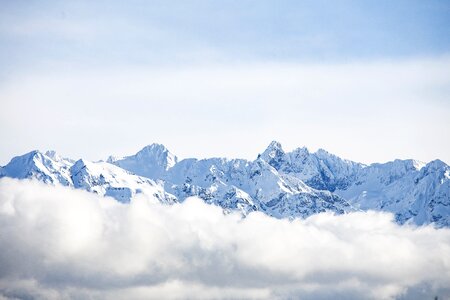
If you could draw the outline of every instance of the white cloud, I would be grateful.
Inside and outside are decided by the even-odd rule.
[[[82,299],[90,297],[94,299],[205,298],[283,298],[324,299],[332,297],[346,299],[388,299],[396,297],[416,298],[449,297],[450,265],[450,230],[419,227],[397,226],[389,214],[372,212],[343,215],[320,214],[304,220],[291,221],[274,219],[256,212],[242,220],[236,215],[224,215],[220,208],[206,205],[200,199],[190,199],[180,205],[166,206],[155,204],[153,199],[136,198],[126,205],[82,191],[59,187],[49,187],[35,182],[1,179],[0,185],[0,295],[6,298],[25,298],[29,296],[45,299]]]
[[[450,107],[447,100],[450,74],[450,58],[443,57],[432,59],[415,59],[393,62],[386,61],[323,65],[317,64],[248,64],[169,67],[129,66],[82,70],[68,66],[42,71],[30,71],[25,75],[16,74],[0,86],[0,97],[3,108],[0,112],[0,138],[5,144],[0,153],[4,164],[13,156],[37,148],[54,148],[67,156],[78,155],[90,159],[103,159],[110,155],[128,155],[153,142],[163,143],[181,157],[203,157],[218,156],[254,158],[274,139],[278,140],[289,150],[303,145],[313,149],[322,148],[343,157],[367,163],[404,158],[413,158],[425,161],[436,159],[449,160],[450,144],[442,135],[443,129],[450,127],[448,115]]]

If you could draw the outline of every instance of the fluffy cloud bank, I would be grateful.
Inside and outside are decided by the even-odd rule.
[[[243,219],[236,215],[224,215],[220,208],[207,205],[198,199],[189,199],[182,204],[170,206],[160,205],[154,200],[136,196],[128,206],[82,191],[59,187],[49,187],[36,182],[0,179],[0,298],[90,299],[251,298],[257,299],[274,298],[327,299],[331,297],[339,299],[373,299],[450,297],[450,230],[396,225],[389,214],[373,212],[342,215],[320,214],[304,220],[277,220],[256,212]]]

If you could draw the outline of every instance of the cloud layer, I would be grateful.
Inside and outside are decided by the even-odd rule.
[[[450,297],[450,230],[395,225],[390,214],[373,212],[342,215],[320,214],[304,220],[277,220],[258,213],[251,213],[245,220],[236,215],[224,215],[220,208],[204,204],[201,200],[193,198],[172,206],[162,206],[153,199],[135,197],[128,206],[82,191],[59,187],[49,187],[36,182],[0,179],[0,296],[5,298],[80,299],[91,298],[95,299],[204,298],[279,298],[324,299],[332,296],[338,299],[373,299]]]
[[[151,142],[162,143],[181,157],[238,157],[253,159],[274,139],[279,141],[289,150],[306,145],[313,150],[323,148],[342,157],[366,163],[380,162],[400,158],[414,158],[426,162],[437,158],[450,162],[450,140],[442,137],[443,128],[450,127],[449,110],[450,56],[438,58],[330,64],[272,63],[265,62],[222,65],[197,65],[154,68],[147,66],[112,66],[108,68],[84,68],[77,67],[48,69],[27,69],[27,73],[14,73],[9,80],[0,83],[0,97],[2,105],[0,112],[0,139],[4,144],[0,151],[0,164],[5,164],[15,155],[37,148],[43,150],[53,149],[75,159],[78,155],[91,160],[104,159],[110,155],[130,155]]]

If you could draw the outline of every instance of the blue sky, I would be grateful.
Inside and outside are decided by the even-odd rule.
[[[449,129],[450,1],[122,1],[0,1],[0,104],[4,108],[0,114],[0,138],[4,141],[0,154],[0,162],[4,165],[12,156],[37,148],[54,148],[64,154],[99,159],[109,154],[129,154],[152,142],[163,142],[180,156],[237,156],[253,158],[273,139],[280,140],[287,150],[304,145],[313,149],[324,148],[348,158],[365,162],[384,161],[397,157],[427,160],[441,158],[449,162],[450,146],[445,137]]]
[[[3,1],[0,13],[2,64],[13,68],[18,65],[41,64],[55,61],[85,65],[136,64],[168,64],[209,62],[288,61],[304,62],[319,61],[351,61],[363,59],[396,58],[408,56],[426,56],[447,54],[450,44],[450,5],[447,1],[194,1]]]

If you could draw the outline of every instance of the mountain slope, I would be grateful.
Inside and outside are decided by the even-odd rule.
[[[164,146],[160,144],[152,144],[145,147],[134,155],[123,157],[125,158],[115,158],[111,155],[108,159],[107,162],[115,165],[131,172],[135,174],[153,179],[158,179],[162,178],[168,169],[172,167],[178,162],[178,158],[174,155]]]
[[[365,168],[358,173],[356,179],[348,188],[336,191],[337,194],[347,199],[354,205],[364,210],[368,209],[389,211],[394,213],[399,223],[404,223],[410,220],[419,225],[435,222],[441,226],[450,226],[450,171],[449,166],[440,160],[433,161],[423,166],[412,160],[397,160],[384,164],[374,164]]]
[[[261,159],[265,161],[279,172],[292,175],[300,179],[313,188],[321,190],[327,190],[333,192],[337,189],[346,187],[353,180],[355,175],[365,166],[351,161],[344,160],[321,149],[314,153],[310,153],[307,148],[297,148],[291,152],[285,153],[280,144],[274,140],[260,156]]]
[[[223,207],[223,201],[233,196],[234,209],[237,205],[244,214],[254,210],[260,210],[272,216],[279,217],[304,217],[323,211],[332,211],[339,214],[351,210],[350,205],[343,199],[328,192],[318,191],[309,187],[297,178],[279,173],[271,166],[261,159],[252,162],[238,159],[230,160],[218,158],[200,160],[190,159],[182,161],[169,170],[166,176],[166,189],[181,199],[194,195],[198,196],[210,203],[218,204]]]
[[[71,185],[70,168],[73,164],[73,160],[61,157],[53,151],[47,151],[45,154],[35,150],[23,155],[15,157],[5,166],[0,168],[0,177],[4,177],[4,176],[21,179],[28,178],[35,178],[46,183],[54,184],[58,183],[66,186]]]
[[[0,177],[9,177],[21,179],[36,179],[49,184],[60,184],[86,190],[104,196],[110,196],[121,202],[127,202],[136,194],[143,193],[153,195],[163,203],[172,203],[176,201],[175,197],[165,192],[162,185],[148,178],[137,176],[129,172],[114,165],[104,162],[91,162],[81,159],[76,162],[70,159],[60,157],[54,151],[43,153],[36,150],[24,155],[13,158],[9,164],[0,169]]]
[[[356,208],[364,210],[381,210],[394,213],[398,223],[412,222],[419,225],[433,222],[440,226],[450,226],[450,209],[449,166],[438,160],[426,164],[413,160],[397,160],[383,164],[375,163],[369,166],[342,159],[321,149],[314,153],[310,153],[306,148],[299,148],[289,153],[285,153],[279,143],[273,141],[260,157],[277,169],[280,173],[287,174],[301,179],[308,185],[317,189],[326,190],[345,199]]]
[[[110,196],[121,202],[129,202],[132,197],[137,194],[142,193],[155,196],[161,203],[172,203],[176,202],[176,198],[164,191],[163,186],[148,178],[138,176],[116,166],[105,162],[90,162],[80,159],[74,163],[70,170],[73,187],[82,189],[105,196]]]

